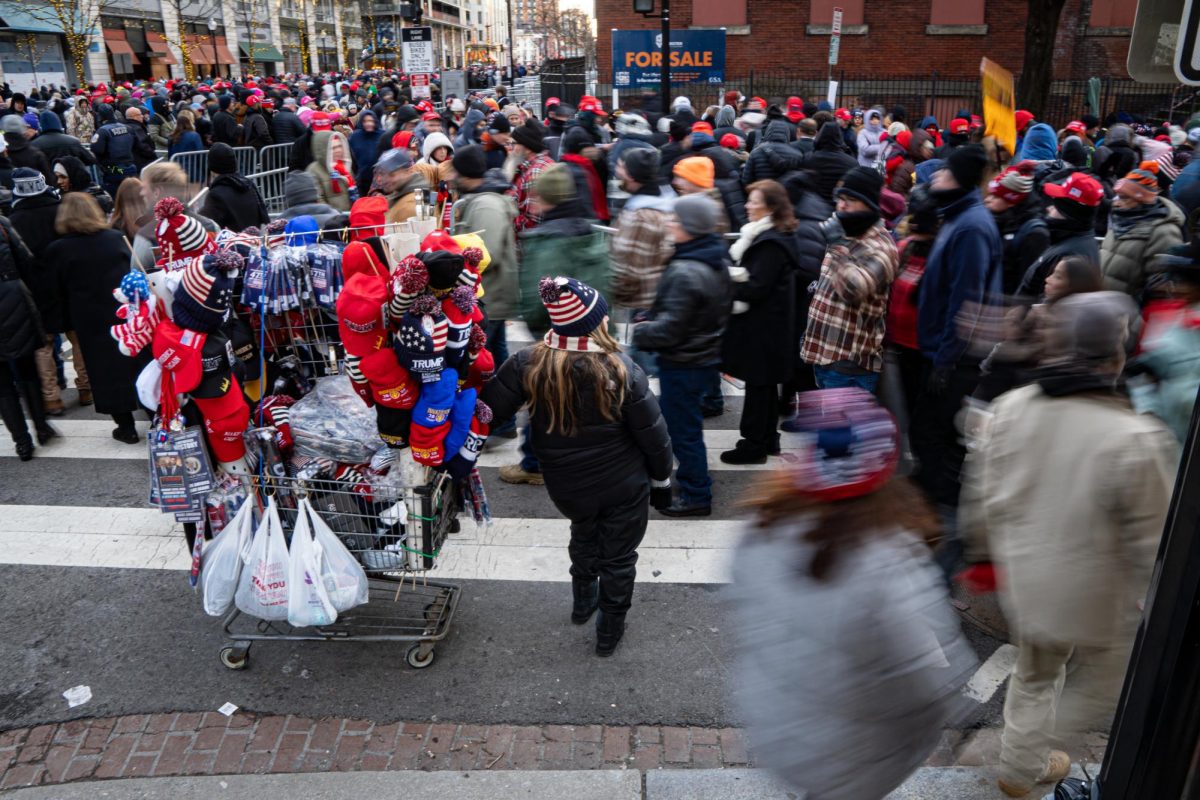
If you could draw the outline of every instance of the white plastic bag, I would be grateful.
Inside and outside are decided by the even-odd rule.
[[[248,499],[243,502],[233,518],[226,526],[205,548],[202,555],[200,580],[202,589],[204,612],[211,616],[223,616],[233,604],[244,559],[248,553],[253,525],[252,502]]]
[[[265,620],[286,620],[288,615],[288,592],[289,556],[275,500],[272,495],[268,500],[268,506],[256,531],[238,585],[235,600],[238,609],[251,616]]]
[[[295,527],[291,539],[288,584],[288,623],[297,627],[325,626],[333,623],[337,617],[337,611],[330,600],[322,573],[324,560],[321,546],[315,542],[309,525],[306,501],[302,501],[302,507],[297,511]]]
[[[366,574],[360,564],[319,515],[312,508],[307,499],[302,499],[298,514],[310,517],[312,534],[322,553],[322,579],[329,597],[337,611],[342,612],[369,602],[369,587]]]

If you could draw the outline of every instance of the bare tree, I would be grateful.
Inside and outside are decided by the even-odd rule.
[[[1019,103],[1040,119],[1049,95],[1050,84],[1053,77],[1054,45],[1065,0],[1027,0],[1027,19],[1023,68],[1016,90]]]
[[[100,19],[108,4],[108,0],[17,0],[22,9],[36,19],[50,25],[66,39],[69,53],[79,86],[86,82],[86,60],[92,32],[100,28]]]
[[[188,21],[205,22],[220,15],[220,0],[162,0],[164,7],[170,7],[175,12],[177,23],[175,32],[165,32],[164,37],[168,43],[175,45],[180,51],[183,57],[183,65],[186,78],[193,81],[197,76],[192,55],[192,42],[208,42],[212,37],[205,34],[189,35],[187,29]],[[214,41],[214,59],[216,58]]]

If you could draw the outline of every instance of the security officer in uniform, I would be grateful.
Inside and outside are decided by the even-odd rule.
[[[104,188],[114,199],[121,182],[128,177],[135,177],[138,173],[133,154],[137,141],[134,133],[124,120],[118,120],[111,105],[101,103],[97,106],[96,110],[102,124],[92,139],[91,148],[97,158]]]

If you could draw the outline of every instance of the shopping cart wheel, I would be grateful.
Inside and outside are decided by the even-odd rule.
[[[226,667],[232,670],[240,670],[245,668],[248,664],[248,651],[239,651],[232,646],[226,646],[220,650],[219,656],[222,664]]]
[[[421,650],[423,645],[419,644],[414,644],[407,650],[405,659],[408,665],[415,669],[423,669],[429,667],[435,661],[435,651],[431,649],[422,657]]]

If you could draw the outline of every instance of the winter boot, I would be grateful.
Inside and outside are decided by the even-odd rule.
[[[574,602],[571,617],[572,624],[581,625],[586,623],[598,607],[599,589],[598,578],[588,579],[572,578],[572,585]]]
[[[612,614],[601,611],[597,618],[596,628],[597,634],[596,655],[602,657],[608,657],[612,655],[623,635],[625,614]]]
[[[0,397],[0,418],[10,433],[15,444],[16,453],[21,461],[32,460],[34,445],[26,423],[19,399],[14,396]]]
[[[24,398],[36,431],[38,443],[43,445],[60,434],[47,422],[47,412],[42,399],[40,384],[35,382],[23,382],[18,385]]]

